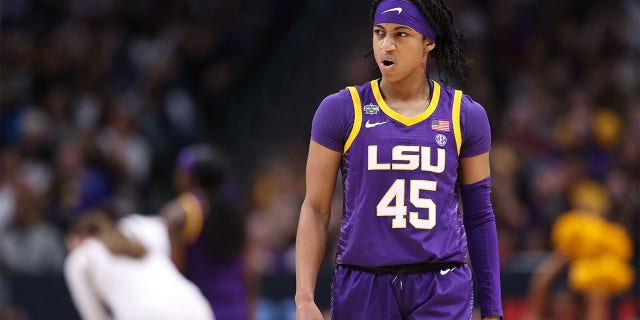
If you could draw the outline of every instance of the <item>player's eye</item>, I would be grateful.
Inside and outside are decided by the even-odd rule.
[[[409,34],[405,32],[398,32],[397,35],[399,37],[407,37]]]
[[[384,31],[380,29],[374,29],[373,33],[376,35],[382,36],[383,34],[384,36]]]

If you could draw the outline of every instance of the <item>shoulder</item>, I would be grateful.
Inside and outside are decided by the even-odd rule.
[[[461,102],[462,111],[465,112],[463,111],[474,113],[482,113],[486,114],[486,112],[484,108],[481,104],[477,102],[471,97],[463,92]]]
[[[485,108],[462,90],[450,87],[444,85],[440,85],[440,92],[441,96],[445,96],[452,100],[453,100],[456,93],[456,91],[460,91],[460,109],[461,121],[464,122],[469,118],[471,118],[471,121],[476,120],[482,120],[482,118],[487,118],[487,114]]]
[[[163,249],[168,239],[168,234],[167,227],[162,217],[158,216],[148,216],[140,214],[129,214],[129,215],[120,219],[119,224],[119,229],[127,236],[139,241],[148,249]]]
[[[367,94],[371,91],[371,81],[369,81],[364,83],[355,85],[350,85],[344,88],[325,97],[321,104],[326,104],[334,106],[344,106],[353,107],[353,97],[350,88],[354,88],[360,97]]]
[[[351,95],[348,89],[344,88],[325,97],[320,104],[318,108],[329,108],[333,109],[340,108],[346,106],[350,106],[352,100]]]
[[[344,88],[344,89],[326,96],[319,105],[314,115],[313,124],[316,127],[329,127],[333,129],[344,129],[344,127],[353,117],[354,111],[352,96],[348,88]]]
[[[463,93],[461,101],[460,115],[463,128],[465,124],[470,125],[473,123],[488,123],[488,116],[486,111],[484,107],[479,103],[474,100],[468,95]]]
[[[463,141],[461,153],[461,157],[471,157],[490,151],[491,147],[491,129],[487,113],[483,106],[479,103],[473,100],[470,96],[463,94],[461,98],[460,119],[460,123],[462,134],[462,141]]]
[[[160,221],[157,217],[146,216],[141,214],[134,213],[128,215],[124,217],[119,220],[119,227],[124,231],[129,231],[136,232],[143,228],[149,228],[147,227],[155,228]]]
[[[121,218],[119,222],[119,228],[128,235],[141,235],[155,233],[163,231],[167,228],[163,218],[159,216],[149,216],[135,213],[137,214],[130,214],[125,217]]]
[[[313,118],[311,132],[311,138],[320,144],[332,150],[342,152],[345,143],[355,119],[354,103],[357,103],[357,99],[350,94],[353,89],[346,88],[325,97],[318,107]]]
[[[69,252],[65,259],[64,266],[65,271],[69,271],[83,268],[89,264],[91,260],[98,256],[107,254],[107,250],[105,246],[99,241],[93,238],[88,238],[83,240],[81,244]]]

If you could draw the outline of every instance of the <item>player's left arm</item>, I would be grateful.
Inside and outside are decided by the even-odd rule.
[[[478,302],[483,319],[498,319],[503,316],[501,297],[500,274],[497,234],[494,215],[490,199],[491,185],[490,175],[489,152],[491,148],[491,128],[485,109],[467,95],[463,94],[460,101],[459,123],[460,127],[459,172],[460,193],[462,200],[463,221],[467,236],[469,254],[478,290]]]
[[[478,287],[478,298],[482,319],[499,319],[503,316],[501,300],[500,271],[496,226],[490,198],[490,178],[489,151],[475,156],[460,159],[460,169],[461,195],[463,204],[464,224],[468,240],[469,253],[474,274]]]
[[[460,163],[460,180],[462,185],[470,185],[481,181],[490,177],[489,152],[486,152],[479,155],[471,157],[465,158],[461,158]]]

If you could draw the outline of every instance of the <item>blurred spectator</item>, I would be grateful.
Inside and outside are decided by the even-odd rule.
[[[238,202],[247,206],[248,265],[257,277],[290,270],[291,224],[298,217],[293,209],[304,193],[304,149],[288,145],[307,145],[312,114],[323,94],[348,85],[343,79],[367,79],[374,65],[364,57],[371,45],[369,40],[354,33],[370,34],[364,2],[270,0],[182,1],[65,0],[61,1],[9,0],[1,1],[0,83],[0,228],[13,224],[19,189],[26,185],[41,202],[44,223],[63,229],[85,209],[112,197],[126,211],[156,208],[174,196],[169,175],[174,166],[174,156],[182,146],[204,141],[223,146],[234,164],[230,170],[252,197],[239,196]],[[494,131],[492,156],[493,195],[504,276],[530,275],[539,262],[525,257],[552,251],[550,229],[557,216],[572,208],[572,195],[585,180],[601,185],[609,200],[609,220],[623,224],[635,243],[639,243],[640,181],[640,49],[637,33],[640,17],[640,3],[630,0],[596,1],[494,1],[454,0],[448,2],[460,16],[456,23],[465,36],[465,54],[471,61],[464,72],[470,79],[456,83],[486,108]],[[41,295],[44,286],[23,292],[8,279],[4,291],[12,293],[12,300]],[[528,293],[518,282],[507,280],[502,293],[517,300]],[[637,302],[638,284],[619,300]],[[276,291],[270,282],[259,289],[266,295]],[[638,252],[636,247],[632,261],[638,269]],[[333,254],[327,249],[326,264],[332,263]],[[282,156],[272,161],[271,151]],[[285,304],[271,310],[288,309]]]
[[[135,118],[137,113],[135,109],[124,101],[118,100],[108,108],[108,118],[106,126],[98,133],[96,142],[102,153],[109,158],[110,162],[124,174],[126,181],[136,186],[140,184],[148,178],[151,163],[150,152],[150,148],[145,139],[136,132],[136,125]]]
[[[49,272],[53,273],[61,270],[63,261],[66,253],[60,230],[46,220],[44,214],[44,203],[42,198],[21,190],[17,193],[15,212],[12,224],[0,233],[0,259],[3,267],[10,271],[16,271],[33,274],[40,274]]]
[[[42,194],[38,194],[23,185],[18,185],[14,194],[15,205],[11,223],[0,231],[0,291],[9,301],[0,301],[0,315],[9,319],[20,319],[21,315],[28,319],[43,319],[49,314],[55,314],[68,319],[75,319],[75,312],[70,306],[70,301],[64,286],[64,282],[60,276],[66,252],[61,231],[54,225],[45,219],[45,199]]]
[[[69,224],[89,208],[97,206],[108,200],[114,193],[113,179],[117,177],[102,156],[96,149],[93,135],[89,132],[69,139],[62,142],[61,146],[57,151],[55,159],[55,174],[52,186],[52,218],[66,230]]]
[[[116,179],[111,179],[112,192],[117,196],[123,206],[122,210],[130,211],[134,208],[138,208],[139,199],[142,188],[148,180],[152,159],[151,148],[145,137],[138,133],[136,118],[140,112],[123,98],[113,100],[108,107],[106,123],[97,134],[94,142],[97,146],[96,150],[89,150],[100,157],[103,162],[103,168],[117,174]]]
[[[18,187],[17,174],[20,162],[18,152],[15,150],[7,148],[1,153],[0,168],[0,234],[6,226],[12,222],[16,206],[15,199],[16,187]]]
[[[553,225],[551,236],[553,241],[554,251],[547,255],[537,268],[530,281],[529,296],[529,311],[526,319],[584,319],[603,320],[609,318],[613,301],[616,296],[624,294],[632,286],[636,273],[629,263],[633,250],[631,240],[623,228],[602,218],[608,208],[606,198],[603,193],[598,195],[597,185],[584,184],[577,187],[572,200],[577,209],[560,215]],[[579,195],[585,191],[598,200]],[[559,276],[566,272],[566,280]]]
[[[295,289],[295,236],[297,225],[297,218],[304,191],[303,166],[304,162],[297,158],[301,155],[298,145],[291,144],[265,152],[256,167],[251,187],[253,209],[248,219],[249,243],[249,266],[259,277],[260,295],[257,301],[255,315],[255,320],[295,319],[295,305],[292,294]],[[319,286],[325,288],[330,285],[329,279],[324,279]],[[332,230],[336,231],[338,224],[334,222]],[[328,297],[328,291],[321,291]],[[330,262],[334,257],[328,257]]]
[[[558,279],[561,278],[562,272],[568,263],[568,259],[560,255],[554,254],[550,254],[537,268],[531,279],[529,295],[529,309],[523,320],[530,320],[549,319],[547,320],[562,319],[570,320],[585,319],[589,311],[585,300],[576,293],[568,289],[566,285],[557,285]]]

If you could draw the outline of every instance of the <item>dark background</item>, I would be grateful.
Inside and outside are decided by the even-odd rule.
[[[368,1],[295,0],[188,0],[3,0],[1,5],[0,62],[0,150],[2,154],[0,201],[0,314],[38,319],[73,318],[73,306],[54,300],[64,291],[59,272],[65,248],[62,239],[68,223],[79,211],[107,198],[116,200],[123,210],[153,214],[174,195],[171,174],[178,149],[189,144],[207,142],[217,145],[232,162],[233,189],[248,218],[250,268],[256,273],[257,315],[258,319],[277,319],[291,312],[293,249],[298,210],[304,195],[304,170],[311,120],[316,107],[326,95],[373,78],[375,64],[366,56],[372,44]],[[486,108],[493,130],[492,166],[493,200],[499,234],[506,310],[517,318],[524,311],[529,275],[551,247],[549,236],[554,218],[568,210],[587,206],[626,227],[636,247],[632,264],[638,270],[640,131],[639,69],[640,49],[640,4],[636,1],[597,1],[457,0],[448,2],[456,18],[456,26],[465,34],[466,80],[455,79],[450,85],[462,89]],[[61,252],[33,257],[17,254],[31,247],[23,241],[7,239],[10,229],[43,230],[55,248],[44,252]],[[615,299],[612,318],[637,319],[638,281],[629,292]],[[319,289],[328,292],[333,251],[329,250]],[[439,80],[437,66],[431,64],[430,77]],[[338,234],[335,222],[330,229],[332,242]],[[328,305],[327,294],[318,296],[323,307]],[[341,208],[338,191],[335,209]]]

